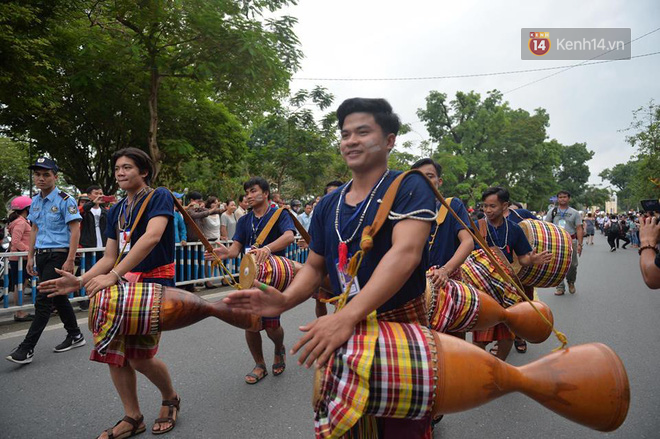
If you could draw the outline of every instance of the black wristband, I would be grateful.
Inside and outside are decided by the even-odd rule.
[[[656,256],[659,252],[656,246],[649,245],[645,245],[647,246],[640,247],[638,251],[638,254],[641,256],[643,250],[650,249],[651,249],[655,252]]]

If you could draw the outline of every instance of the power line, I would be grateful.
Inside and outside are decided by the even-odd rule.
[[[467,78],[482,77],[499,76],[543,71],[560,70],[565,71],[577,67],[587,66],[650,56],[659,54],[660,52],[655,52],[624,58],[589,62],[610,52],[606,52],[590,59],[576,64],[560,66],[518,70],[495,72],[433,76],[401,77],[383,78],[348,78],[294,77],[293,80],[304,81],[333,81],[342,82],[387,81],[414,81]],[[624,44],[624,46],[647,36],[660,30],[660,28],[658,28]],[[547,77],[561,73],[559,72]],[[523,84],[520,88],[527,86]]]
[[[553,74],[528,83],[508,91],[502,93],[503,95],[517,90],[530,85],[534,84],[543,80],[559,74],[564,71],[568,70],[573,67],[569,67],[569,68]],[[622,59],[605,60],[597,61],[585,64],[583,63],[574,66],[586,66],[605,63],[616,61],[627,60],[630,58],[620,58]],[[660,51],[633,56],[631,56],[630,59],[646,57],[652,56],[660,54]],[[410,125],[418,123],[424,123],[418,119],[410,123]],[[560,67],[556,67],[553,69],[562,68]]]
[[[606,63],[625,60],[629,60],[637,58],[652,56],[660,54],[660,51],[654,52],[633,56],[629,58],[623,58],[608,60],[604,60],[587,63],[582,63],[569,66],[563,70],[560,71],[520,86],[502,93],[502,94],[506,94],[536,83],[557,75],[564,72],[576,67],[580,67]]]
[[[511,93],[523,88],[537,83],[550,78],[577,67],[594,64],[604,63],[610,61],[617,61],[629,59],[637,58],[645,56],[650,56],[658,53],[659,52],[654,53],[635,56],[634,57],[611,60],[607,60],[590,63],[589,61],[593,61],[594,59],[599,58],[615,50],[613,49],[593,57],[580,63],[570,66],[560,71],[536,80],[524,84],[520,86],[510,90],[503,92],[503,95]],[[660,30],[660,28],[657,28],[644,34],[624,44],[624,47],[630,44],[656,32]]]
[[[508,71],[484,73],[450,75],[438,76],[414,77],[382,78],[316,78],[306,77],[292,78],[293,80],[306,81],[396,81],[412,81],[427,80],[450,79],[497,76],[544,71],[575,68],[573,67],[587,66],[612,62],[650,56],[660,54],[660,52],[653,52],[619,59],[605,60],[569,65],[531,69]]]

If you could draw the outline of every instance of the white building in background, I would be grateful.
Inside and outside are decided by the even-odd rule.
[[[608,214],[617,214],[618,212],[617,204],[618,202],[616,193],[613,192],[609,201],[606,202],[605,207],[605,212]]]

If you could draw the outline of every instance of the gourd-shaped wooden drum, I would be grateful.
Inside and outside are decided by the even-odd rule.
[[[624,421],[627,415],[630,397],[628,377],[620,358],[608,347],[599,343],[590,343],[556,351],[522,367],[514,367],[479,348],[458,338],[436,332],[414,324],[379,322],[379,333],[369,378],[369,396],[363,414],[372,416],[419,419],[424,417],[463,411],[479,406],[508,393],[515,392],[523,393],[561,416],[596,430],[609,431],[617,429]],[[337,427],[333,413],[342,413],[336,404],[351,391],[345,380],[352,369],[350,340],[334,353],[326,368],[318,370],[315,376],[313,401],[321,427],[331,430]]]
[[[517,258],[514,257],[514,267],[521,282],[524,286],[541,288],[548,287],[554,287],[560,284],[567,274],[571,264],[573,249],[571,236],[566,230],[550,222],[528,219],[519,223],[525,234],[533,250],[539,253],[549,250],[552,258],[550,262],[542,265],[520,266],[517,262]]]

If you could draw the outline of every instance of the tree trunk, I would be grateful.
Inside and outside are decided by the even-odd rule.
[[[155,182],[161,167],[161,153],[159,149],[157,141],[158,123],[158,93],[161,77],[155,65],[155,60],[153,60],[152,65],[151,72],[149,104],[150,119],[148,143],[150,155],[154,162],[154,171],[155,171],[152,181]]]

